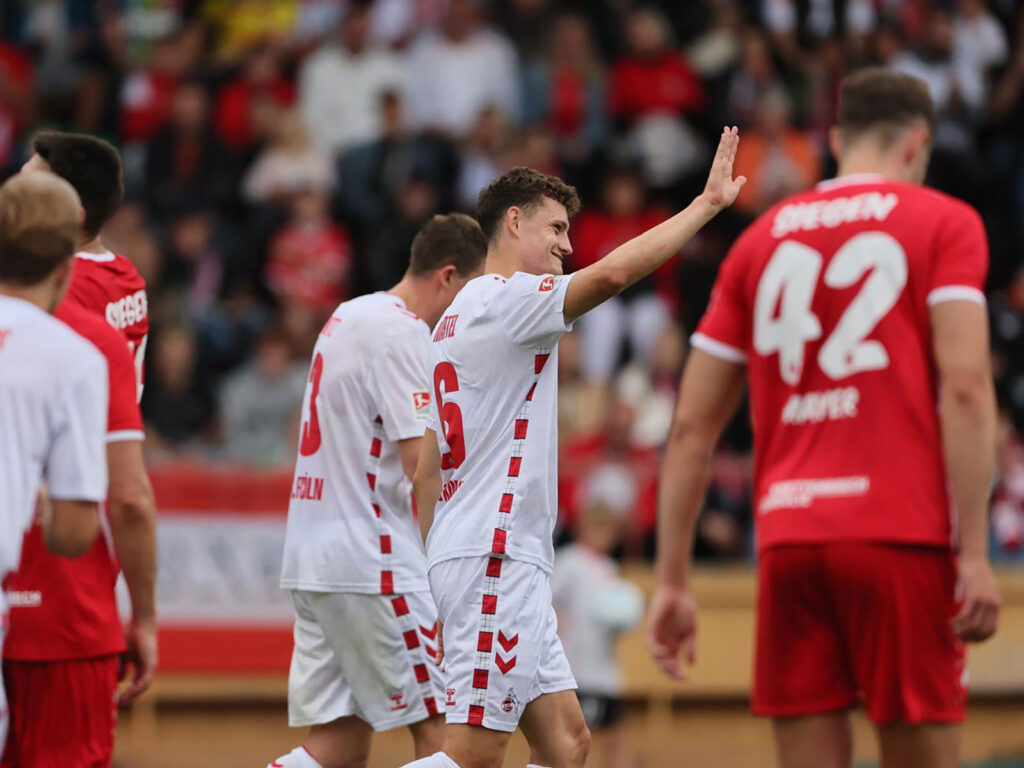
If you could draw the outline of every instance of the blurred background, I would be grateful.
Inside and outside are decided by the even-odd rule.
[[[965,756],[975,765],[1024,765],[1024,156],[1024,5],[1012,0],[423,0],[4,0],[0,6],[0,176],[12,174],[27,159],[34,130],[50,127],[93,133],[116,143],[125,161],[126,202],[102,235],[108,247],[131,258],[148,283],[151,327],[144,399],[148,458],[160,509],[161,678],[147,697],[120,720],[120,766],[261,766],[301,738],[285,728],[284,685],[290,651],[291,600],[277,589],[285,513],[309,352],[324,320],[340,301],[397,283],[417,229],[436,212],[473,211],[479,189],[511,166],[529,165],[576,184],[585,206],[572,225],[572,269],[587,265],[685,205],[702,187],[713,144],[723,124],[739,124],[743,138],[735,169],[750,179],[739,200],[657,273],[586,317],[560,344],[560,544],[566,545],[561,612],[567,635],[587,621],[602,621],[622,675],[600,684],[625,701],[625,725],[595,746],[593,765],[771,765],[769,726],[745,715],[752,639],[751,431],[743,410],[721,444],[697,542],[698,596],[703,608],[701,658],[690,683],[679,687],[658,676],[643,647],[632,592],[612,589],[605,604],[579,614],[580,545],[603,553],[643,595],[651,584],[658,465],[689,337],[703,311],[719,264],[737,233],[768,206],[834,172],[824,137],[835,116],[839,79],[857,66],[880,63],[924,78],[938,107],[938,126],[929,183],[976,206],[985,220],[992,252],[989,292],[1000,411],[999,470],[992,504],[992,542],[1006,605],[1002,634],[971,656],[975,705],[965,734]],[[405,734],[379,740],[371,765],[399,765],[412,753]],[[876,748],[860,720],[857,758],[870,765]],[[526,763],[518,741],[508,764]]]

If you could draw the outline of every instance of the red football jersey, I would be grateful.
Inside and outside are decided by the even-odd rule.
[[[104,254],[76,252],[73,277],[66,299],[106,318],[107,322],[122,333],[127,341],[135,362],[137,381],[137,399],[141,399],[144,379],[144,358],[149,325],[146,285],[133,264],[126,258],[108,251]]]
[[[986,301],[982,292],[988,265],[987,241],[979,215],[968,205],[930,189],[869,176],[850,176],[822,183],[816,189],[789,198],[765,213],[738,239],[722,265],[710,304],[692,345],[718,357],[747,364],[755,442],[755,493],[759,548],[785,543],[863,540],[950,546],[952,519],[937,410],[937,381],[932,357],[929,306],[948,300]]]
[[[3,648],[4,657],[27,661],[60,660],[94,657],[124,651],[125,643],[114,592],[119,569],[106,526],[90,550],[79,558],[69,559],[55,555],[46,548],[40,526],[34,525],[25,535],[20,569],[9,576],[4,585],[11,602],[10,627]],[[108,441],[143,440],[143,423],[136,396],[136,379],[134,363],[122,336],[99,316],[72,302],[63,301],[54,315],[96,346],[107,360],[109,373]]]

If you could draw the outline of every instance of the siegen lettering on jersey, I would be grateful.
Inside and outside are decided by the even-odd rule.
[[[847,223],[870,220],[882,221],[886,219],[900,200],[895,193],[884,193],[873,191],[849,197],[840,197],[828,200],[788,204],[782,207],[775,215],[771,233],[773,237],[780,238],[791,232],[802,230],[807,231],[823,227],[834,228]]]
[[[435,343],[454,336],[456,323],[458,318],[458,314],[448,315],[442,318],[437,327],[433,340]]]
[[[295,484],[291,498],[296,499],[321,501],[324,484],[324,478],[305,475],[300,475],[295,480]]]
[[[780,481],[772,484],[758,506],[759,514],[765,514],[777,509],[790,508],[808,508],[818,498],[829,498],[861,496],[868,493],[870,486],[870,478],[866,476],[849,476],[847,477],[807,479]]]
[[[459,480],[450,480],[442,488],[438,501],[441,502],[446,502],[450,500],[463,484],[463,481]]]
[[[802,394],[792,394],[784,407],[781,418],[783,423],[795,425],[853,418],[857,416],[860,393],[857,387],[851,386],[829,390]]]
[[[10,590],[6,592],[6,597],[10,607],[39,607],[42,603],[42,593],[38,590],[32,590],[18,591]]]
[[[106,319],[109,324],[117,329],[122,330],[147,318],[148,314],[148,304],[145,290],[141,289],[134,293],[126,296],[116,301],[108,303],[106,307]]]

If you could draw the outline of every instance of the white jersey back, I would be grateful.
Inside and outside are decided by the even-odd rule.
[[[24,531],[32,521],[41,481],[46,480],[49,497],[64,500],[102,501],[107,491],[106,441],[108,408],[108,377],[106,360],[95,347],[62,323],[26,300],[0,296],[0,580],[18,567]],[[6,602],[0,592],[0,610],[6,614]]]
[[[315,348],[303,405],[303,423],[288,516],[281,583],[284,588],[318,591],[386,594],[429,591],[421,533],[412,513],[412,485],[403,470],[397,442],[424,435],[430,400],[427,367],[429,328],[398,297],[378,292],[340,304],[321,332]]]
[[[436,432],[442,456],[442,490],[427,543],[428,567],[444,560],[493,553],[535,564],[550,574],[553,563],[553,533],[557,512],[557,342],[570,327],[564,322],[564,296],[572,276],[535,275],[516,272],[509,280],[492,273],[472,280],[462,289],[435,329],[430,347],[434,401],[429,426]]]

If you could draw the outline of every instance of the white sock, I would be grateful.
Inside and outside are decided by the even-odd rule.
[[[296,748],[286,755],[278,758],[267,766],[267,768],[323,768],[304,747],[301,746]]]
[[[536,764],[529,764],[528,763],[527,768],[545,768],[544,766],[540,766]]]
[[[427,757],[419,759],[405,765],[401,768],[459,768],[458,764],[444,753],[440,751]]]

